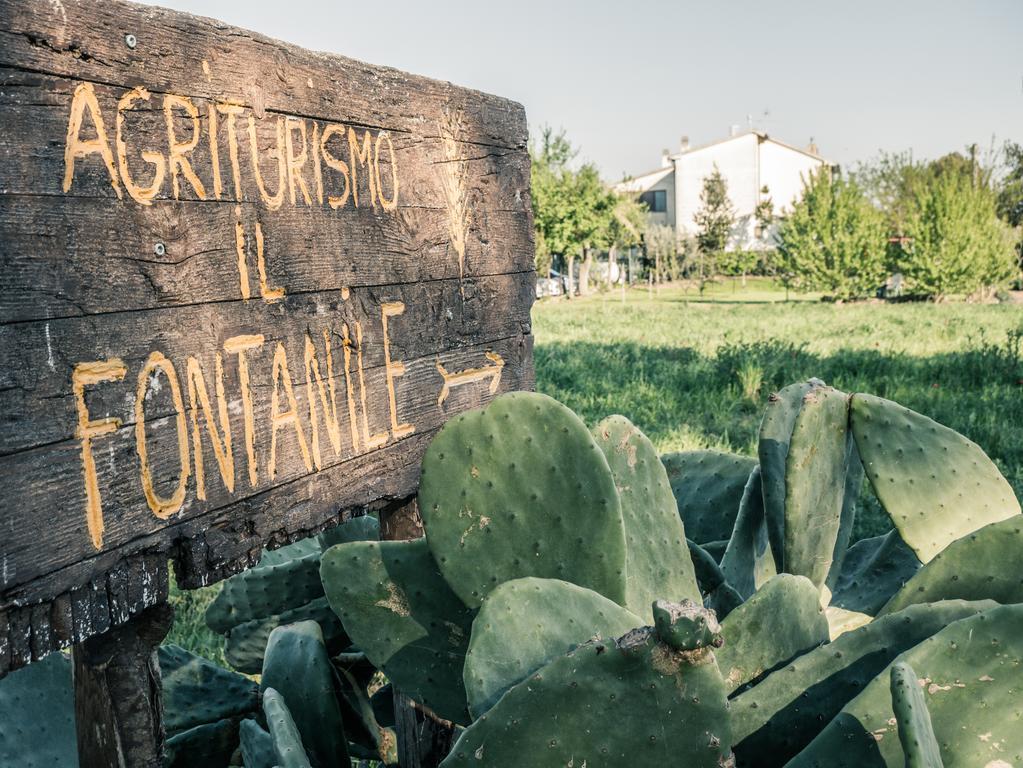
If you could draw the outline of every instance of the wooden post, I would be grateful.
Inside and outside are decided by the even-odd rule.
[[[436,768],[448,754],[457,737],[454,724],[438,717],[395,689],[394,696],[395,729],[397,740],[398,761],[400,768]],[[381,513],[382,538],[386,540],[405,540],[423,536],[423,527],[416,500],[413,498],[402,505]]]
[[[173,624],[173,609],[169,604],[161,603],[146,610],[122,625],[85,640],[73,648],[75,704],[80,765],[100,768],[161,768],[164,739],[160,674],[156,650]]]

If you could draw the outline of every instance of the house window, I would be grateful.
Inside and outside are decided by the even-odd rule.
[[[667,208],[666,201],[666,190],[652,190],[640,194],[640,202],[644,203],[650,212],[655,213],[661,213],[666,212]]]

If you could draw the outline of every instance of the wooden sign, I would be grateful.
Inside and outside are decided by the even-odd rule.
[[[529,313],[534,289],[526,125],[522,107],[503,99],[336,56],[313,53],[209,20],[110,0],[0,0],[0,481],[0,674],[110,628],[166,598],[168,557],[185,587],[210,583],[254,563],[263,545],[275,546],[331,525],[352,509],[398,501],[415,493],[421,455],[435,431],[454,413],[482,404],[499,392],[533,387]]]

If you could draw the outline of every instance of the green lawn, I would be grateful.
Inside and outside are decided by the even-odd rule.
[[[1019,494],[1023,496],[1023,305],[991,305],[908,303],[824,304],[811,297],[791,297],[764,280],[751,280],[746,288],[732,280],[714,286],[703,295],[671,286],[652,293],[645,288],[597,295],[583,299],[539,301],[533,309],[537,389],[565,402],[591,424],[612,413],[622,413],[644,430],[661,451],[712,448],[754,454],[757,430],[766,396],[788,383],[816,376],[845,391],[864,391],[893,399],[959,431],[980,444],[999,465]],[[869,498],[854,535],[858,537],[882,532],[888,527],[875,503]]]

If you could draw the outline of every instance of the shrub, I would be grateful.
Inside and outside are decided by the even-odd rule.
[[[830,172],[824,171],[811,177],[801,200],[796,203],[791,213],[782,219],[778,234],[781,272],[788,277],[793,288],[803,291],[821,291],[831,299],[852,299],[872,296],[886,277],[886,233],[883,215],[871,205],[856,182],[839,178],[833,179]]]
[[[906,279],[909,292],[939,300],[951,294],[971,294],[1004,285],[1012,278],[1016,270],[1012,233],[996,214],[996,196],[989,187],[961,174],[944,172],[914,186],[911,208],[906,227],[910,242],[900,258],[900,268]]]

